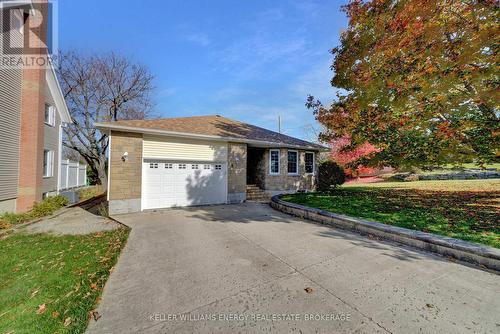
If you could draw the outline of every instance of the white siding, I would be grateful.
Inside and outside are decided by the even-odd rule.
[[[218,161],[220,162],[227,161],[227,143],[223,142],[216,142],[183,138],[165,137],[160,137],[144,135],[143,144],[143,158],[151,158],[172,160],[193,161]]]

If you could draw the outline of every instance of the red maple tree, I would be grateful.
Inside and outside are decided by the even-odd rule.
[[[344,167],[347,175],[351,177],[355,177],[361,174],[370,174],[374,172],[375,168],[365,166],[361,164],[362,160],[368,158],[375,153],[380,151],[373,145],[367,142],[363,143],[363,144],[352,147],[352,142],[350,136],[344,136],[340,138],[335,139],[330,142],[331,149],[330,156],[335,162]]]

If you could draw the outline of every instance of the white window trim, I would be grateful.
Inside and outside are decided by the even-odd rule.
[[[270,149],[269,152],[269,175],[280,175],[281,165],[280,167],[280,162],[281,154],[280,149]],[[273,150],[274,152],[278,152],[278,172],[274,173],[273,171],[272,173],[272,154]]]
[[[287,150],[287,174],[290,175],[298,175],[299,173],[299,157],[300,159],[299,152],[296,150]],[[289,172],[288,169],[288,162],[289,164],[288,157],[288,153],[290,152],[295,152],[296,154],[296,172]]]
[[[46,107],[48,106],[49,113],[48,118],[48,120],[44,120],[45,124],[46,124],[53,127],[55,126],[55,117],[56,111],[55,107],[50,104],[49,105],[47,102]]]
[[[11,27],[15,27],[18,32],[22,35],[24,35],[24,24],[25,24],[23,11],[20,9],[15,9],[10,12],[11,16],[10,18],[11,22]]]
[[[43,178],[50,178],[54,176],[54,151],[50,150],[44,150],[44,160],[45,158],[45,152],[49,153],[48,154],[47,159],[47,165],[46,163],[47,168],[44,169],[43,174]]]
[[[316,167],[315,156],[315,152],[305,152],[304,155],[304,170],[306,175],[314,175],[315,173]],[[306,154],[312,154],[313,156],[313,169],[312,173],[307,173],[306,168]]]

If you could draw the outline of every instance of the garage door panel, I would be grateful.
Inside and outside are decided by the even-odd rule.
[[[174,162],[152,161],[148,160],[143,163],[143,178],[144,182],[143,197],[143,209],[164,208],[179,206],[201,205],[208,204],[222,204],[227,202],[227,169],[225,163],[213,163]]]

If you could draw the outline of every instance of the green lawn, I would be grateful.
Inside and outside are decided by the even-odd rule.
[[[354,184],[343,186],[330,195],[316,193],[287,195],[283,197],[284,200],[337,213],[363,218],[396,226],[438,234],[484,244],[495,247],[500,249],[500,180],[456,180],[446,181],[390,182],[366,184]]]
[[[55,236],[47,234],[30,234],[16,233],[0,238],[0,333],[82,333],[86,328],[90,313],[94,308],[112,268],[115,264],[128,236],[129,229],[121,228],[114,231],[75,236]]]

